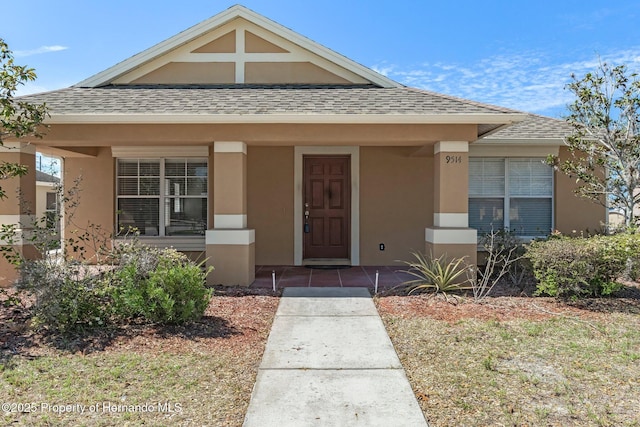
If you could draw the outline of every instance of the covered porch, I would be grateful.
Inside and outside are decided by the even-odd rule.
[[[383,291],[403,286],[403,282],[414,278],[406,272],[406,266],[354,266],[334,268],[315,268],[308,266],[268,266],[260,265],[255,267],[255,280],[249,288],[256,288],[273,289],[274,283],[277,290],[287,287],[365,287],[374,291],[377,277],[378,291]]]
[[[149,211],[141,209],[139,218],[124,210],[123,200],[160,200],[161,211],[156,221],[139,227],[142,242],[157,246],[170,246],[193,255],[215,268],[208,278],[209,285],[272,286],[271,272],[275,271],[279,287],[295,282],[297,286],[374,286],[377,265],[380,288],[394,287],[405,281],[395,270],[416,251],[436,256],[465,257],[471,265],[476,262],[476,231],[468,227],[468,154],[471,137],[466,140],[434,140],[434,132],[421,133],[422,142],[372,139],[367,145],[360,141],[358,145],[313,145],[308,141],[304,144],[278,145],[262,142],[218,141],[204,145],[175,146],[159,145],[116,146],[106,147],[97,141],[85,148],[60,146],[50,139],[51,151],[64,155],[63,172],[65,183],[70,184],[81,175],[81,199],[74,213],[75,224],[97,224],[118,239],[118,231],[133,218],[136,225],[149,220]],[[304,181],[303,162],[309,158],[337,155],[347,159],[348,174],[344,184],[351,205],[345,215],[345,255],[337,258],[351,269],[325,271],[303,267],[310,262],[337,261],[330,256],[322,257],[309,256],[304,242],[313,234],[306,230],[306,204],[309,200]],[[187,175],[194,164],[206,170],[205,176],[186,177],[186,183],[197,181],[208,189],[198,193],[202,227],[188,236],[172,234],[174,220],[167,216],[178,198],[194,197],[165,183],[178,178],[159,176],[152,179],[159,182],[159,196],[121,195],[124,183],[151,179],[142,175],[142,168],[159,162],[161,172],[186,163]],[[139,168],[135,175],[125,175],[132,164]],[[427,127],[415,125],[414,130],[434,130]],[[68,223],[64,233],[72,233],[74,228]],[[452,136],[459,127],[451,126]],[[332,178],[324,178],[331,186]]]

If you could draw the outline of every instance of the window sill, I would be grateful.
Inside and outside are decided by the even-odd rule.
[[[144,244],[152,247],[163,248],[171,247],[179,251],[205,251],[205,236],[164,236],[150,237],[140,236],[136,239]],[[117,242],[123,242],[127,240],[127,238],[122,237],[118,237],[114,240]]]

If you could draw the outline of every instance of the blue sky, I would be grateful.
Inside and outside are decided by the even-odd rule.
[[[404,84],[465,98],[555,117],[561,116],[571,96],[564,88],[572,73],[581,76],[597,67],[598,58],[614,64],[627,64],[631,70],[640,71],[640,2],[629,0],[606,2],[602,0],[463,1],[397,0],[393,1],[329,0],[317,2],[274,0],[245,0],[243,5],[315,41]],[[187,0],[166,2],[141,0],[81,1],[60,0],[50,1],[33,0],[29,2],[13,2],[2,10],[6,13],[0,28],[0,35],[14,52],[18,64],[35,67],[38,77],[35,83],[19,90],[23,94],[68,87],[190,27],[232,6],[235,2]]]

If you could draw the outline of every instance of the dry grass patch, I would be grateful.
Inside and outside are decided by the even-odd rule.
[[[378,308],[427,419],[432,426],[542,425],[549,426],[640,426],[640,319],[636,300],[622,305],[612,302],[613,311],[598,312],[542,298],[492,298],[487,305],[462,301],[454,306],[437,298],[413,297],[384,297],[377,300]]]
[[[51,341],[25,330],[20,332],[1,330],[0,335],[6,341],[1,345],[0,374],[0,395],[3,401],[21,404],[22,411],[0,411],[0,425],[48,426],[55,425],[119,426],[128,425],[241,426],[248,404],[261,358],[278,302],[276,297],[265,295],[222,295],[220,291],[213,298],[204,318],[191,326],[170,328],[132,327],[126,330],[71,342]],[[30,404],[31,413],[24,412],[25,404]],[[55,409],[72,411],[61,414],[55,413]],[[78,405],[66,409],[63,405]]]

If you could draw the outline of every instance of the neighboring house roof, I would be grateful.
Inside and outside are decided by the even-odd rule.
[[[37,182],[56,183],[56,184],[60,182],[60,178],[57,177],[46,173],[39,170],[36,170],[36,180]]]

